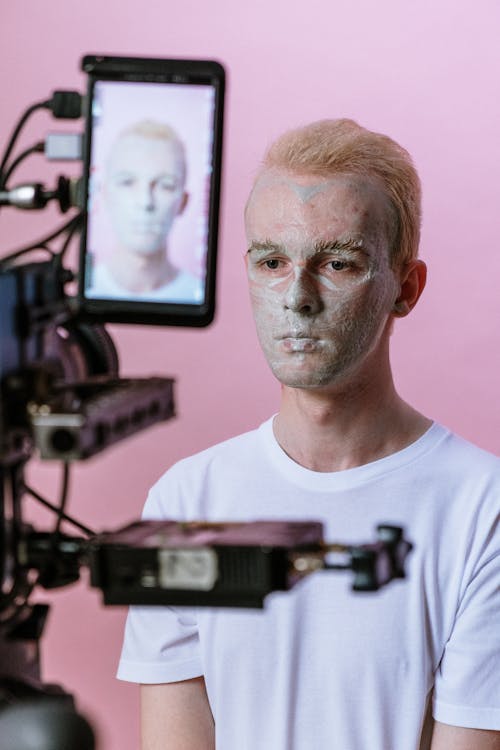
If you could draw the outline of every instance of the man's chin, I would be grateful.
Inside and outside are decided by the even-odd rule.
[[[289,367],[285,368],[271,367],[274,375],[280,383],[284,386],[292,388],[311,390],[323,388],[332,384],[336,379],[335,372],[315,370],[306,372],[291,371]]]
[[[125,247],[130,255],[134,255],[140,257],[150,257],[155,256],[159,254],[163,254],[165,251],[164,245],[161,243],[159,244],[157,240],[156,242],[147,244],[138,244],[140,243],[130,244],[130,243]]]

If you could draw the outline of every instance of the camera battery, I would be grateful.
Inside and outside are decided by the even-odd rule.
[[[265,520],[247,523],[155,521],[135,522],[115,532],[97,536],[90,545],[91,584],[102,590],[105,604],[262,607],[265,596],[273,591],[290,589],[299,578],[291,563],[292,557],[301,552],[320,552],[323,541],[323,525],[315,521],[286,522]]]

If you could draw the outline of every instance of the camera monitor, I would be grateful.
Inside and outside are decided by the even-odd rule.
[[[85,206],[81,248],[78,308],[84,318],[100,321],[198,326],[208,325],[214,317],[216,259],[220,182],[224,85],[224,69],[214,61],[200,61],[86,56],[81,64],[88,77],[83,198]]]

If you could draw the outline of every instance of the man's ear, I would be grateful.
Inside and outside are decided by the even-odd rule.
[[[184,211],[188,203],[189,199],[189,193],[185,192],[184,192],[180,203],[179,206],[177,213],[178,216],[182,214]]]
[[[415,259],[406,264],[401,268],[399,273],[400,281],[400,288],[398,296],[393,305],[393,314],[397,317],[403,317],[409,314],[416,304],[425,287],[427,275],[427,268],[425,263],[419,259]]]

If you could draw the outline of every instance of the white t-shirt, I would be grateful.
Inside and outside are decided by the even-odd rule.
[[[467,727],[500,729],[500,548],[498,528],[494,531],[500,504],[500,460],[434,424],[418,441],[399,452],[366,465],[333,473],[312,472],[291,460],[276,443],[270,419],[259,428],[177,463],[152,489],[145,507],[144,517],[219,520],[251,520],[264,519],[319,520],[324,523],[326,542],[362,543],[373,539],[377,523],[401,524],[415,547],[407,562],[407,579],[395,581],[376,593],[352,593],[350,572],[320,571],[310,575],[289,592],[275,592],[266,599],[265,610],[133,607],[129,613],[118,678],[143,683],[164,683],[204,675],[215,721],[217,750],[326,750],[418,750],[427,709],[441,722]]]
[[[116,282],[106,266],[102,263],[96,265],[93,275],[93,284],[84,292],[88,298],[109,299],[120,299],[159,302],[182,302],[194,304],[198,304],[203,301],[204,287],[202,280],[185,271],[179,271],[176,277],[170,282],[152,290],[141,292],[132,292],[122,287]]]

